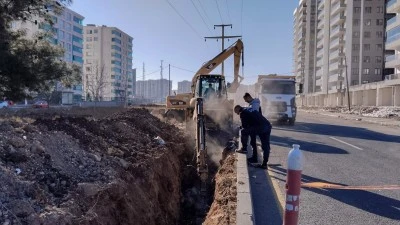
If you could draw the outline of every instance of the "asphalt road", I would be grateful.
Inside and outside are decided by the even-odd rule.
[[[324,182],[351,186],[390,185],[400,185],[400,129],[395,127],[389,127],[371,124],[361,121],[344,120],[344,119],[300,112],[295,126],[274,126],[271,137],[272,150],[270,158],[270,168],[266,175],[270,178],[268,182],[269,187],[275,190],[275,197],[262,197],[263,193],[257,190],[266,183],[256,181],[260,176],[260,169],[249,170],[251,182],[253,203],[255,207],[256,224],[281,224],[282,220],[276,212],[276,206],[280,199],[281,207],[284,200],[286,173],[286,164],[287,156],[292,144],[300,144],[305,157],[305,164],[302,178],[304,183],[313,182]],[[359,225],[400,224],[400,190],[345,190],[302,188],[300,199],[300,224],[306,225],[315,224]],[[275,202],[270,199],[275,198]]]

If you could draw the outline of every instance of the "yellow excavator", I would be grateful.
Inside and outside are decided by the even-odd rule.
[[[241,57],[243,67],[243,42],[239,39],[232,45],[204,64],[195,74],[192,79],[191,93],[184,93],[166,97],[166,109],[165,116],[168,118],[174,118],[178,120],[189,122],[191,119],[195,121],[197,163],[197,171],[202,182],[202,190],[204,191],[208,175],[206,136],[206,129],[219,128],[226,129],[233,125],[233,100],[228,100],[228,93],[235,93],[243,79],[239,74],[240,63]],[[227,83],[224,75],[216,74],[209,74],[231,55],[234,55],[234,77],[231,83]]]

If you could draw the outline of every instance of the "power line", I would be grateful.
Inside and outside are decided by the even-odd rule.
[[[184,18],[172,4],[167,0],[166,1],[173,9],[181,18],[197,35],[201,38],[202,38],[201,36],[188,21]]]
[[[219,14],[220,15],[221,23],[223,23],[222,15],[221,14],[218,2],[219,1],[215,0]]]
[[[203,11],[208,20],[209,23],[212,24],[212,22],[210,18],[207,13],[207,12],[204,8],[202,3],[201,0],[196,0],[200,3],[199,4]]]
[[[230,12],[228,2],[228,0],[226,0],[226,3],[228,15],[229,22],[232,23],[231,17],[230,16]]]
[[[181,68],[177,66],[171,65],[171,67],[175,67],[174,68],[189,72],[194,73],[196,73],[194,71],[182,68]]]
[[[209,27],[205,21],[203,17],[198,9],[196,5],[195,5],[193,0],[191,0],[191,2],[195,8],[197,12],[201,18],[205,26],[206,26],[210,33],[212,33]]]

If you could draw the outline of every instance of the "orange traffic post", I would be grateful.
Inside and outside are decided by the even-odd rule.
[[[298,225],[299,209],[300,194],[301,186],[301,177],[304,161],[302,153],[300,150],[300,145],[294,144],[293,149],[289,152],[288,157],[287,182],[286,180],[286,202],[284,216],[283,225]]]

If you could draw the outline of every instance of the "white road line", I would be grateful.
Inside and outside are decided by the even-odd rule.
[[[346,142],[333,137],[329,137],[329,138],[337,141],[352,147],[359,150],[363,150],[363,149],[351,144]]]

